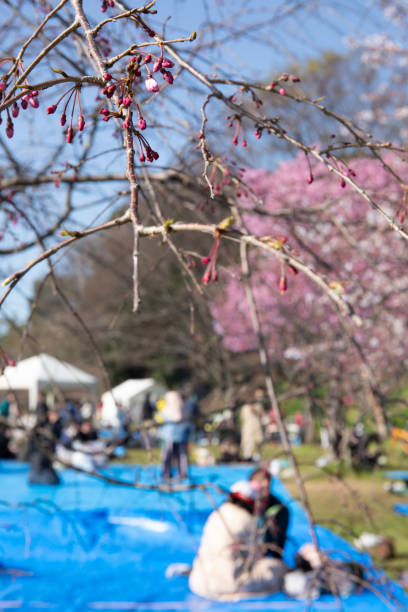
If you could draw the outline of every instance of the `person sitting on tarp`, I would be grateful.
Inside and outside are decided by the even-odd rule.
[[[271,473],[266,469],[262,468],[258,468],[251,473],[249,479],[253,486],[257,492],[255,507],[255,513],[258,518],[258,527],[264,532],[265,555],[276,558],[281,559],[285,543],[289,520],[289,511],[279,498],[272,494],[270,490],[271,482]]]
[[[6,426],[0,423],[0,459],[15,459],[16,455],[10,449],[9,445],[10,441],[9,432]]]
[[[203,597],[228,601],[250,598],[255,593],[269,594],[281,590],[284,575],[289,568],[279,559],[263,556],[263,533],[259,531],[254,513],[257,492],[249,481],[239,481],[231,487],[228,499],[210,515],[205,524],[199,549],[189,577],[189,586],[194,593]]]
[[[39,484],[56,485],[60,484],[60,479],[53,467],[53,457],[55,452],[56,442],[53,431],[53,423],[49,420],[48,407],[46,411],[41,408],[37,413],[37,422],[32,431],[29,443],[29,450],[28,452],[30,465],[29,478],[29,484]]]

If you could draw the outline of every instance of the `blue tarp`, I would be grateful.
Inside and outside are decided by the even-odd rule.
[[[408,515],[408,504],[395,504],[393,507],[394,511],[400,514],[407,515]]]
[[[282,594],[235,604],[214,603],[193,595],[188,588],[188,579],[183,576],[165,579],[165,569],[172,563],[191,563],[198,545],[205,520],[215,505],[222,502],[225,496],[214,488],[207,494],[200,489],[169,494],[114,485],[68,470],[61,471],[62,486],[28,486],[28,468],[26,464],[0,461],[0,561],[3,565],[0,575],[0,609],[32,610],[42,608],[65,612],[81,612],[89,610],[211,610],[223,612],[234,609],[244,612],[251,610],[314,610],[341,609],[347,612],[369,610],[373,612],[392,609],[394,598],[408,609],[408,597],[397,584],[382,580],[383,575],[373,569],[369,557],[354,550],[348,543],[321,526],[316,531],[322,548],[339,558],[352,558],[364,564],[378,594],[368,591],[353,595],[341,602],[332,596],[324,596],[307,608],[307,603],[288,599]],[[276,480],[273,491],[287,502],[291,510],[291,521],[284,558],[289,565],[293,565],[294,553],[302,543],[309,540],[309,531],[303,509],[291,499],[281,483]],[[201,468],[193,466],[190,470],[191,482],[217,484],[227,490],[234,481],[247,477],[250,467],[222,466]],[[112,466],[107,473],[128,482],[159,483],[158,467]]]
[[[408,471],[406,470],[393,470],[385,472],[385,477],[388,478],[398,480],[404,480],[408,481]]]

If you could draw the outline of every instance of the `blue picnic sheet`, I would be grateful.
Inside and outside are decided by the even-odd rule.
[[[225,499],[225,493],[233,482],[247,477],[252,468],[245,466],[190,467],[190,482],[211,484],[207,491],[200,490],[166,493],[110,484],[71,470],[61,470],[61,486],[28,485],[28,466],[24,463],[1,461],[0,467],[0,609],[36,610],[40,608],[64,612],[83,612],[89,610],[192,610],[228,611],[232,609],[244,612],[251,610],[292,610],[296,611],[338,609],[346,612],[368,610],[373,612],[393,609],[394,601],[399,610],[408,608],[408,595],[395,583],[384,579],[382,572],[373,568],[369,555],[358,552],[347,542],[323,527],[317,527],[317,537],[322,548],[338,559],[354,559],[366,566],[366,577],[373,585],[375,592],[368,590],[341,600],[327,594],[308,606],[307,602],[290,599],[282,594],[236,603],[216,603],[201,598],[189,592],[187,576],[165,578],[166,568],[173,563],[192,563],[206,519],[213,508]],[[290,506],[291,520],[283,559],[293,567],[295,551],[311,538],[303,508],[292,499],[280,481],[275,479],[272,490]],[[158,466],[113,465],[105,473],[129,483],[154,484],[160,482]]]

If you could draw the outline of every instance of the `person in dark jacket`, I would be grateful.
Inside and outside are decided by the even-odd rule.
[[[263,468],[258,468],[251,473],[249,479],[252,485],[258,492],[256,503],[255,512],[258,516],[258,523],[260,527],[264,529],[264,536],[265,556],[281,559],[286,539],[287,530],[289,521],[289,511],[282,501],[270,492],[271,480],[271,475],[269,471]]]

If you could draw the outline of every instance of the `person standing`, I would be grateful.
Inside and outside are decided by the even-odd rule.
[[[172,473],[172,464],[176,463],[179,478],[183,479],[188,477],[188,463],[187,446],[190,428],[190,423],[188,418],[184,418],[183,403],[183,398],[179,392],[173,390],[165,393],[164,400],[165,404],[162,413],[162,417],[164,422],[160,429],[160,437],[162,441],[162,479],[167,480],[171,479]]]
[[[248,461],[258,461],[261,457],[261,448],[264,438],[262,420],[265,413],[264,406],[264,399],[265,395],[262,388],[256,388],[253,401],[247,403],[242,406],[241,413],[241,452],[243,460]]]

